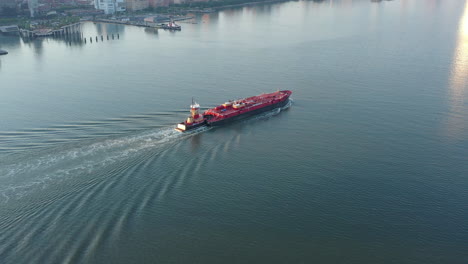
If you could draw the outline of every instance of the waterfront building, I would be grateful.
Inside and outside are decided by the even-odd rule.
[[[127,11],[126,10],[126,5],[125,0],[95,0],[94,3],[96,9],[103,10],[105,14],[113,14],[117,12]]]
[[[155,8],[153,7],[165,6],[169,6],[169,5],[174,3],[174,0],[149,0],[149,6]]]
[[[127,10],[132,11],[137,11],[145,9],[149,7],[149,0],[127,0]]]
[[[126,0],[117,0],[115,1],[116,5],[116,12],[122,12],[126,11]]]

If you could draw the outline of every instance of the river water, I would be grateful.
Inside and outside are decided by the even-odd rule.
[[[0,263],[468,263],[468,1],[408,0],[373,2],[366,0],[327,0],[287,2],[236,8],[198,16],[190,23],[182,23],[182,32],[159,31],[129,26],[85,23],[82,30],[87,42],[51,38],[28,41],[12,36],[0,36],[0,48],[10,52],[0,59]],[[174,124],[186,118],[192,95],[206,109],[228,100],[279,90],[290,89],[293,93],[291,105],[228,126],[182,134],[173,130]]]

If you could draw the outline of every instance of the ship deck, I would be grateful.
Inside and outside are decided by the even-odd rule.
[[[205,111],[204,115],[211,115],[219,119],[226,118],[234,116],[244,112],[250,111],[271,104],[281,101],[290,96],[290,91],[277,91],[277,92],[250,97],[233,101],[233,103],[241,104],[245,105],[240,108],[235,108],[232,106],[225,106],[221,105],[211,109]]]

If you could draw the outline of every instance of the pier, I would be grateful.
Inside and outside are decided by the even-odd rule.
[[[9,26],[0,26],[0,32],[3,34],[17,34],[19,31],[19,27],[16,25],[13,25]]]
[[[62,39],[68,43],[80,43],[87,44],[102,42],[116,39],[120,39],[120,33],[103,35],[88,36],[84,36],[82,29],[82,23],[80,22],[60,27],[59,29],[54,29],[46,28],[33,30],[19,29],[20,35],[22,37],[26,40],[32,40],[39,37],[49,37]]]
[[[129,25],[141,27],[147,27],[154,28],[158,29],[160,27],[157,25],[152,23],[142,22],[123,21],[118,20],[106,19],[97,19],[93,22],[100,23],[121,24],[122,25]]]
[[[182,16],[184,17],[169,18],[169,17],[163,20],[162,20],[158,23],[154,22],[142,21],[125,21],[114,19],[97,19],[93,20],[93,22],[100,23],[109,23],[113,24],[130,25],[134,26],[150,28],[159,29],[171,29],[168,25],[163,23],[164,22],[177,21],[189,20],[194,18],[194,16]],[[180,28],[176,29],[177,28],[172,28],[175,30],[180,30]]]
[[[33,30],[19,29],[20,35],[25,38],[47,37],[48,36],[69,36],[80,35],[82,26],[81,27],[81,22],[77,23],[76,23],[64,26],[59,29],[54,29],[46,28]]]

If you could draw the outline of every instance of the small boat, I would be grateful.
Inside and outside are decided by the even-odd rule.
[[[206,110],[203,114],[199,114],[200,105],[192,100],[192,104],[190,106],[190,116],[185,121],[178,124],[175,129],[182,132],[203,126],[213,126],[222,125],[230,122],[261,113],[266,111],[285,106],[288,102],[293,91],[285,90],[275,92],[246,98],[233,101],[228,101],[211,109]]]
[[[162,24],[161,27],[162,29],[175,30],[181,30],[181,26],[176,24],[172,19],[168,24]]]
[[[6,55],[9,53],[7,51],[3,50],[0,49],[0,55]]]

